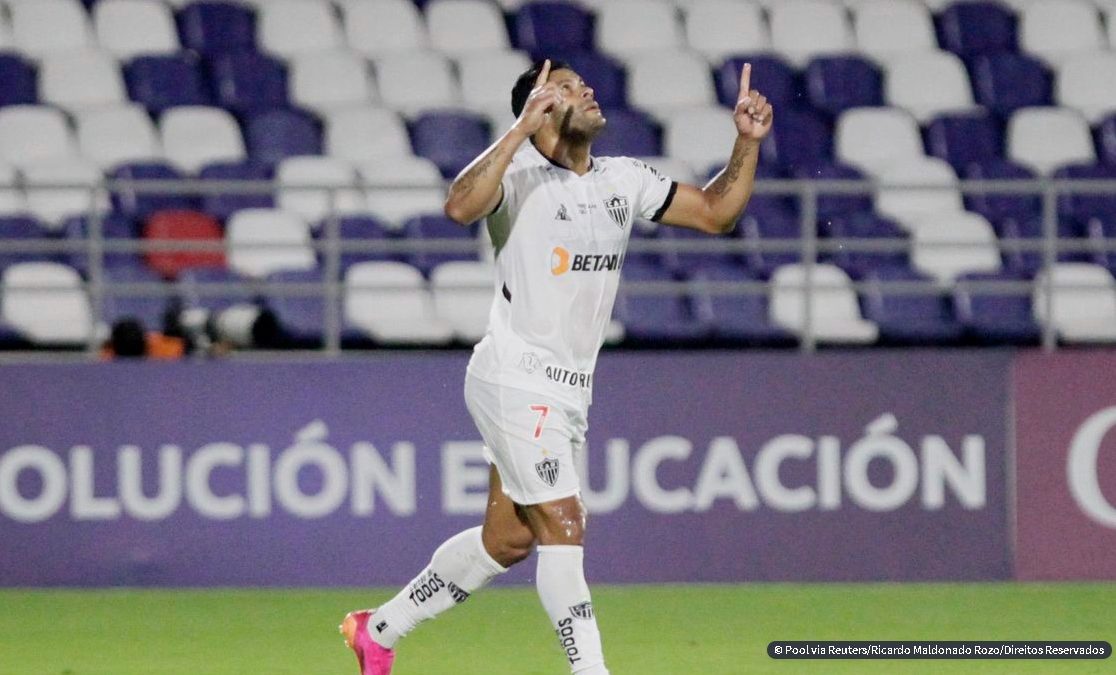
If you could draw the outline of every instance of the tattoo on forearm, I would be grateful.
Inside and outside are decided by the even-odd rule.
[[[724,171],[722,171],[710,186],[711,193],[721,197],[739,178],[744,160],[751,152],[750,148],[745,147],[734,152],[729,162]]]
[[[474,167],[463,176],[457,184],[457,188],[461,196],[463,197],[471,193],[475,186],[475,183],[486,174],[496,160],[501,156],[503,151],[498,148],[491,153],[488,157]]]

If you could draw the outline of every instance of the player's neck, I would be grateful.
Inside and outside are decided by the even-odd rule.
[[[540,134],[533,136],[532,141],[538,151],[552,162],[570,170],[580,176],[584,175],[591,170],[590,148],[591,144],[588,140],[582,141],[577,141],[562,137],[556,134]]]

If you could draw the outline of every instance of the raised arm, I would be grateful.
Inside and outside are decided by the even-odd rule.
[[[499,204],[502,196],[501,180],[515,153],[522,143],[537,131],[542,126],[549,111],[560,99],[557,87],[547,83],[550,71],[550,61],[546,60],[519,117],[510,129],[460,172],[451,185],[444,207],[445,215],[464,226],[490,214]]]
[[[731,231],[752,194],[760,144],[772,129],[773,109],[762,94],[750,88],[751,65],[746,63],[742,68],[739,99],[732,114],[738,134],[729,160],[725,168],[702,188],[691,185],[680,184],[669,207],[660,220],[665,223],[695,229],[712,234],[722,234]]]

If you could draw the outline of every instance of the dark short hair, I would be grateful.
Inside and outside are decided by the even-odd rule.
[[[535,61],[530,68],[519,76],[512,89],[511,96],[511,103],[513,114],[518,118],[524,107],[527,99],[534,86],[535,81],[538,77],[545,63],[545,59]],[[561,69],[572,69],[569,64],[563,61],[551,59],[551,72]]]

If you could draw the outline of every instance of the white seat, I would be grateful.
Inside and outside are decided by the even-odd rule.
[[[68,217],[106,211],[108,207],[107,197],[101,189],[94,192],[93,188],[101,181],[102,175],[98,168],[90,161],[78,158],[45,160],[22,167],[28,210],[50,229],[58,229]]]
[[[0,49],[6,50],[10,50],[14,49],[14,39],[12,33],[12,28],[10,20],[6,12],[0,10]]]
[[[488,52],[464,55],[457,60],[463,100],[466,106],[475,111],[483,114],[498,109],[507,109],[510,116],[510,96],[511,84],[532,65],[530,59],[521,52],[505,51],[501,52]]]
[[[36,161],[75,157],[78,153],[76,140],[64,114],[60,110],[48,106],[28,105],[16,105],[0,108],[0,158],[18,167]]]
[[[431,273],[431,288],[434,300],[436,314],[452,327],[455,337],[463,341],[473,343],[484,337],[494,296],[494,266],[489,262],[466,261],[453,261],[440,264]]]
[[[835,152],[838,159],[875,174],[877,168],[899,160],[925,156],[920,132],[917,124],[910,114],[898,108],[878,108],[866,107],[847,110],[839,117],[836,128]]]
[[[21,191],[16,187],[18,182],[18,175],[14,167],[8,164],[0,162],[0,216],[8,216],[22,213],[27,210],[26,202]]]
[[[353,162],[409,156],[413,154],[405,124],[398,114],[388,109],[371,106],[363,106],[332,112],[325,119],[325,150],[328,155]]]
[[[240,161],[246,158],[244,141],[235,119],[224,109],[202,106],[184,106],[171,109],[164,113],[159,124],[162,145],[167,159],[188,173],[195,173],[206,164],[219,161]]]
[[[962,62],[956,55],[946,52],[929,52],[925,53],[901,54],[892,55],[886,62],[885,99],[888,104],[908,110],[920,123],[926,123],[939,113],[972,111],[975,107],[969,76]]]
[[[598,7],[595,40],[597,51],[635,59],[634,55],[682,48],[685,44],[676,8],[669,2],[662,0],[613,0]]]
[[[100,47],[122,60],[146,54],[169,54],[181,49],[172,13],[168,6],[156,0],[100,0],[93,8],[93,26]]]
[[[934,277],[940,285],[949,286],[960,275],[968,273],[994,273],[1001,270],[1002,264],[995,233],[990,223],[980,214],[958,211],[925,214],[916,219],[913,228],[911,259],[913,267]]]
[[[133,161],[158,159],[163,156],[154,124],[143,107],[135,104],[116,107],[104,108],[82,112],[76,116],[78,144],[82,155],[93,161],[103,170],[107,170],[120,163]]]
[[[265,51],[284,57],[291,57],[299,53],[337,49],[343,45],[342,33],[331,4],[322,0],[270,0],[257,7],[257,40]]]
[[[86,12],[77,0],[39,0],[34,2],[19,2],[11,5],[12,41],[18,51],[38,59],[49,53],[77,50],[89,47],[94,43]]]
[[[344,19],[344,29],[347,43],[350,48],[367,56],[374,57],[387,53],[421,51],[428,47],[429,42],[421,13],[411,0],[346,0],[341,6]]]
[[[1061,106],[1078,109],[1091,124],[1096,124],[1109,114],[1116,110],[1116,54],[1109,52],[1100,52],[1067,58],[1062,64],[1058,73],[1055,95],[1056,102]],[[1116,14],[1111,19],[1116,22]]]
[[[771,50],[771,37],[760,6],[747,0],[705,0],[691,5],[686,13],[685,20],[686,39],[690,48],[702,54],[711,62],[719,63],[732,54],[764,52]]]
[[[731,111],[717,105],[700,108],[683,110],[670,115],[666,118],[664,128],[664,150],[667,156],[686,161],[701,172],[716,164],[723,167],[733,148],[737,134]]]
[[[367,192],[368,209],[395,227],[399,227],[405,220],[416,215],[442,212],[446,193],[443,178],[435,165],[428,159],[417,157],[400,157],[387,160],[370,161],[357,167],[364,184],[369,188]]]
[[[798,68],[804,67],[809,60],[817,56],[855,51],[855,42],[845,9],[841,5],[823,0],[783,0],[769,7],[773,49]]]
[[[1105,22],[1107,26],[1107,35],[1110,49],[1116,50],[1116,3],[1112,0],[1105,0],[1102,8],[1105,13]]]
[[[853,23],[857,47],[863,53],[886,64],[888,58],[902,53],[934,51],[938,49],[932,18],[926,6],[917,0],[870,0],[856,4]]]
[[[472,52],[501,51],[510,47],[506,26],[502,14],[496,6],[484,0],[433,0],[424,6],[430,44],[433,49],[454,56]]]
[[[812,289],[814,297],[812,307],[813,311],[812,332],[818,342],[849,344],[866,344],[874,342],[878,336],[878,326],[862,317],[851,280],[843,270],[831,264],[819,264],[814,266]],[[799,263],[778,267],[772,276],[769,294],[769,312],[773,322],[801,337],[806,335],[806,268]]]
[[[1078,111],[1066,108],[1035,107],[1022,109],[1015,112],[1009,122],[1007,132],[1007,154],[1009,159],[1031,167],[1040,174],[1051,174],[1061,166],[1077,163],[1095,163],[1097,158],[1089,128],[1083,116]]]
[[[361,330],[379,342],[400,344],[447,344],[453,337],[453,328],[436,314],[433,300],[420,271],[404,262],[358,262],[347,269],[344,281],[343,317],[346,324]]]
[[[236,212],[230,217],[226,229],[227,260],[230,268],[245,276],[261,278],[275,272],[284,271],[310,270],[316,268],[316,259],[311,244],[311,234],[309,226],[298,215],[278,209],[245,209]]]
[[[1037,321],[1044,326],[1051,323],[1059,336],[1066,342],[1116,342],[1116,283],[1109,272],[1101,266],[1084,263],[1058,263],[1053,266],[1053,270],[1047,269],[1038,274],[1032,296],[1032,311]],[[1048,284],[1053,284],[1052,309],[1052,318],[1048,318],[1047,298]]]
[[[111,55],[99,50],[80,50],[66,53],[49,54],[43,57],[40,68],[39,92],[42,102],[54,104],[71,112],[94,107],[123,104],[127,99],[124,83],[119,65]]]
[[[461,96],[449,63],[444,56],[431,52],[389,54],[376,59],[374,65],[382,104],[409,116],[428,108],[453,107],[460,105]]]
[[[901,159],[880,167],[876,178],[880,181],[875,202],[877,211],[898,221],[899,225],[913,231],[919,216],[963,211],[963,200],[957,185],[957,176],[953,168],[943,160],[931,157],[917,157]]]
[[[38,344],[75,346],[85,344],[93,336],[94,324],[90,301],[77,271],[65,265],[51,262],[24,262],[11,265],[4,269],[0,286],[2,290],[0,317],[10,326],[33,343]]]
[[[1022,10],[1019,28],[1019,41],[1021,50],[1038,56],[1053,64],[1076,53],[1103,50],[1106,46],[1098,10],[1096,6],[1086,0],[1035,0]]]
[[[678,50],[664,50],[644,54],[629,64],[627,90],[629,103],[634,107],[645,109],[653,114],[678,109],[714,105],[716,101],[712,77],[707,62],[697,54]]]
[[[283,159],[277,167],[276,178],[281,183],[276,196],[277,206],[281,209],[299,215],[315,229],[332,213],[347,214],[363,211],[367,208],[363,194],[357,187],[357,174],[350,163],[332,157],[298,156]],[[337,190],[317,189],[299,189],[294,185],[321,186],[335,186]]]
[[[332,50],[297,54],[291,60],[289,68],[290,96],[295,103],[324,115],[333,110],[370,104],[377,98],[371,73],[367,62],[348,50]]]

